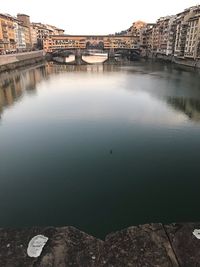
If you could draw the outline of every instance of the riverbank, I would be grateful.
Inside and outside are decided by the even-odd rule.
[[[176,64],[182,66],[195,68],[199,69],[200,67],[200,60],[195,60],[187,58],[180,58],[169,55],[171,56],[169,56],[157,53],[158,54],[151,54],[147,57],[148,59],[162,61]]]
[[[32,65],[45,60],[45,53],[42,49],[38,51],[29,52],[16,54],[2,55],[0,57],[0,72],[7,71],[27,66]]]
[[[1,242],[0,257],[0,266],[8,267],[13,266],[27,267],[36,266],[40,267],[53,266],[57,267],[72,266],[135,266],[139,267],[150,266],[174,267],[179,266],[198,266],[200,259],[200,250],[199,252],[200,241],[193,233],[194,230],[200,228],[200,223],[195,223],[175,224],[165,225],[157,223],[158,224],[149,224],[137,226],[133,226],[106,236],[104,241],[87,234],[73,227],[58,227],[18,229],[0,229],[0,238]],[[36,258],[32,258],[27,255],[27,249],[30,239],[36,235],[44,235],[48,240],[42,251],[41,255]]]
[[[42,50],[38,50],[40,51],[35,51],[23,53],[16,54],[2,55],[0,57],[0,72],[12,70],[23,67],[29,66],[43,61],[48,60],[48,55],[46,58],[46,53]],[[190,67],[199,69],[200,67],[200,60],[196,60],[181,58],[174,57],[160,54],[149,54],[146,58],[150,60],[155,60],[172,63],[182,66]],[[118,63],[119,65],[119,62],[113,62],[115,61],[107,62],[107,60],[105,64],[111,64]],[[143,54],[141,58],[145,58]],[[89,65],[92,62],[88,62]],[[60,62],[58,63],[64,63],[62,62],[58,61]],[[70,63],[73,64],[75,63]]]

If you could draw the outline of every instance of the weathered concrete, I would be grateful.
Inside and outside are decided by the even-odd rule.
[[[72,227],[68,227],[56,228],[51,227],[49,228],[36,228],[16,230],[12,229],[0,229],[0,238],[1,242],[0,247],[0,266],[9,267],[13,266],[20,267],[27,267],[34,266],[41,267],[53,266],[57,267],[68,266],[97,266],[96,263],[99,259],[100,252],[103,247],[103,241],[99,240],[80,231]],[[28,244],[31,238],[38,234],[42,234],[48,237],[49,239],[43,250],[42,255],[38,258],[30,258],[27,254],[27,250]]]
[[[34,64],[41,61],[45,59],[45,52],[42,50],[38,50],[40,51],[36,51],[24,53],[15,54],[3,55],[0,56],[0,72],[14,69],[20,67],[26,66],[29,65]]]
[[[126,229],[108,235],[104,241],[91,236],[73,227],[63,227],[57,228],[53,227],[43,228],[15,229],[0,229],[0,266],[7,267],[42,267],[87,266],[95,267],[110,266],[115,266],[119,267],[124,266],[147,267],[171,267],[182,266],[187,267],[200,266],[200,240],[195,237],[192,232],[196,229],[200,229],[200,224],[189,223],[185,224],[173,224],[169,225],[155,224],[150,224],[130,227]],[[37,234],[42,234],[50,238],[44,247],[41,255],[37,258],[30,258],[27,254],[27,249],[30,239]]]
[[[194,229],[200,229],[200,223],[192,223],[188,224],[173,224],[164,226],[165,228],[171,244],[175,253],[180,266],[189,267],[194,267],[192,266],[199,267],[200,265],[200,240],[196,238],[193,234]]]
[[[150,225],[144,225],[136,227],[130,227],[124,230],[108,235],[105,240],[103,257],[106,264],[103,266],[130,266],[153,267],[157,266],[164,267],[178,266],[177,261],[163,227],[161,224],[154,224]]]

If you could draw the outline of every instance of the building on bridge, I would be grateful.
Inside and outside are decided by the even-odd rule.
[[[53,35],[43,40],[43,46],[45,51],[48,52],[52,52],[56,50],[73,49],[106,49],[104,50],[113,49],[137,49],[138,47],[134,36],[130,36],[126,35],[124,36],[110,35]]]

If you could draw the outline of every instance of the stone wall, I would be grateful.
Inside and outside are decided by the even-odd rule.
[[[196,68],[200,68],[200,60],[195,60],[187,58],[180,58],[169,55],[169,56],[163,54],[155,53],[149,53],[148,56],[148,58],[154,60],[158,60],[168,62],[174,63],[180,65]]]
[[[0,56],[0,72],[8,70],[11,70],[16,68],[21,67],[39,62],[39,61],[44,60],[45,56],[45,52],[42,50],[38,50],[40,51],[36,51],[24,53],[15,54],[3,55]]]
[[[50,267],[62,267],[75,266],[100,267],[104,266],[122,267],[126,266],[141,267],[176,267],[180,266],[187,267],[194,267],[199,266],[200,260],[200,229],[200,223],[194,223],[175,224],[165,225],[157,223],[130,227],[120,231],[107,235],[104,241],[87,234],[73,227],[55,227],[39,228],[17,229],[0,229],[0,266],[9,267]],[[41,235],[49,239],[42,249],[42,253],[33,258],[26,252],[31,239],[37,235]]]
[[[173,58],[172,61],[172,62],[177,64],[191,67],[196,68],[200,68],[200,60],[184,59],[177,58]]]

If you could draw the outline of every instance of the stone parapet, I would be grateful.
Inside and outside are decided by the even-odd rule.
[[[9,267],[15,266],[26,267],[46,267],[53,266],[57,267],[74,266],[100,267],[105,266],[117,266],[156,267],[154,266],[165,267],[188,266],[188,267],[199,266],[200,260],[200,240],[193,234],[194,230],[200,228],[200,223],[195,223],[175,224],[165,225],[157,223],[158,224],[149,224],[137,226],[133,226],[106,236],[104,241],[87,234],[73,227],[56,227],[17,229],[0,229],[0,266]],[[40,256],[35,258],[27,256],[27,248],[30,240],[37,235],[43,235],[49,239],[44,247]]]

